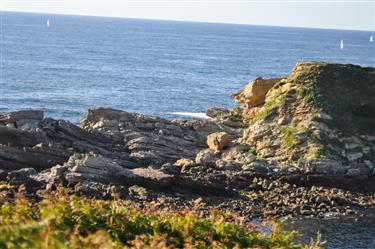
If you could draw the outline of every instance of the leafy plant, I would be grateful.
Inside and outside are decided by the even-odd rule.
[[[254,229],[254,226],[243,226],[230,221],[235,217],[213,210],[209,217],[201,217],[191,211],[161,211],[152,206],[139,209],[134,203],[118,200],[107,201],[92,199],[65,194],[64,189],[59,189],[58,193],[52,194],[46,194],[41,202],[35,203],[31,202],[22,195],[18,195],[14,201],[2,203],[0,217],[0,248],[34,248],[38,249],[57,248],[167,248],[308,248],[308,245],[294,244],[293,240],[297,232],[289,232],[282,230],[281,224],[276,223],[271,233],[265,235]]]

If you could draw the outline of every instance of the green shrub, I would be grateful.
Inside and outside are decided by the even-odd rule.
[[[6,202],[2,204],[0,218],[0,248],[57,248],[172,248],[305,248],[309,247],[305,245],[296,244],[292,241],[296,233],[283,231],[280,224],[276,224],[271,233],[267,235],[263,235],[252,226],[242,226],[233,222],[234,216],[225,215],[213,210],[208,218],[201,217],[191,211],[169,212],[157,210],[153,207],[147,207],[140,209],[128,201],[115,200],[109,201],[91,199],[64,194],[64,190],[60,190],[57,194],[47,194],[41,202],[35,203],[30,202],[24,197],[18,196],[14,202]]]

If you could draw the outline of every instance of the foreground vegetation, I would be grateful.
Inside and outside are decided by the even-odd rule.
[[[287,232],[283,231],[280,224],[275,224],[272,231],[267,235],[263,235],[251,225],[240,225],[237,218],[213,211],[209,217],[201,217],[197,214],[190,211],[170,212],[156,210],[151,207],[140,209],[131,204],[118,200],[104,201],[69,195],[65,194],[63,188],[55,194],[47,194],[41,202],[33,203],[21,194],[16,194],[15,198],[10,202],[6,200],[2,202],[0,221],[0,248],[136,248],[297,248],[320,248],[316,246],[299,245],[292,242],[297,232]]]

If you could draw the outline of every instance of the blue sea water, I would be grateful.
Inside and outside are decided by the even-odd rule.
[[[32,108],[43,109],[49,117],[68,119],[77,123],[87,109],[94,106],[107,106],[131,111],[158,115],[168,118],[176,117],[170,113],[179,112],[200,113],[213,106],[228,107],[235,105],[229,94],[238,90],[257,76],[269,77],[287,75],[298,60],[314,60],[358,64],[366,66],[375,66],[375,43],[369,43],[370,32],[312,29],[221,24],[128,19],[6,12],[2,12],[1,41],[2,54],[0,111],[5,111]],[[342,51],[339,46],[341,38],[345,42],[345,47]],[[50,28],[45,24],[50,19]]]
[[[367,210],[363,216],[356,215],[344,217],[332,217],[328,219],[305,218],[297,219],[292,219],[286,222],[285,228],[289,230],[298,230],[303,236],[297,238],[298,242],[310,243],[309,242],[312,238],[316,240],[318,232],[321,236],[321,241],[325,241],[325,248],[330,249],[375,249],[375,209]]]

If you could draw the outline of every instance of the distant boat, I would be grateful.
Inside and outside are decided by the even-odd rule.
[[[345,41],[341,40],[340,45],[340,49],[344,49],[344,42]]]
[[[50,21],[51,20],[47,19],[46,26],[49,27],[50,27]]]
[[[370,40],[368,41],[373,42],[374,41],[373,36],[372,34],[370,37]]]

